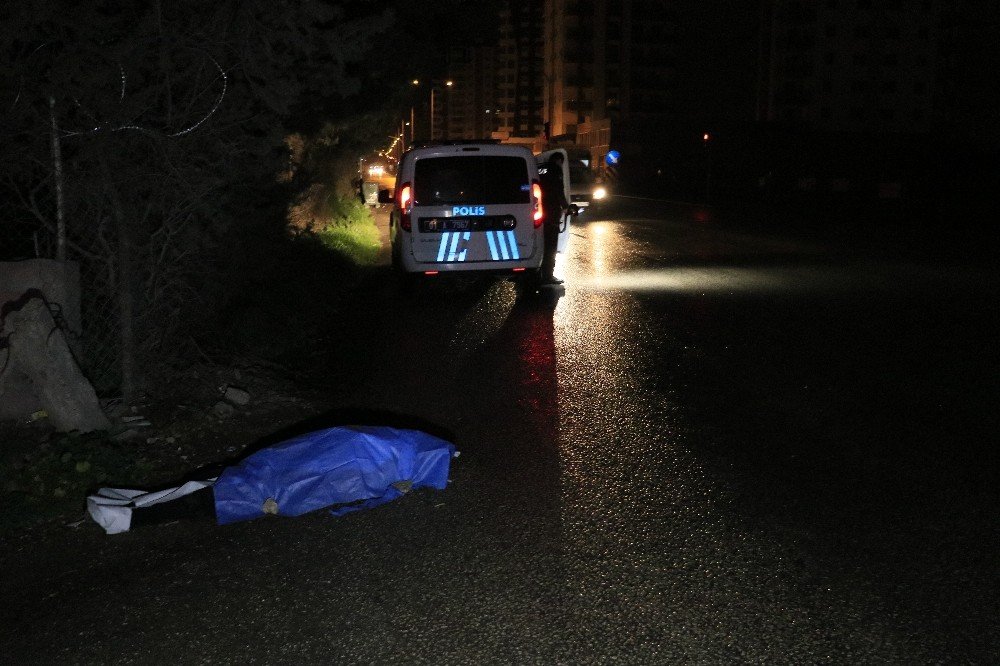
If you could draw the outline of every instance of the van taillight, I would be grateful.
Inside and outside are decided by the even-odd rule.
[[[402,229],[408,232],[411,231],[412,226],[411,222],[412,204],[412,193],[410,183],[405,183],[400,189],[399,193],[400,225]]]
[[[536,228],[541,226],[544,213],[542,206],[542,193],[540,184],[536,179],[532,184],[532,195],[534,199],[534,206],[533,221]]]

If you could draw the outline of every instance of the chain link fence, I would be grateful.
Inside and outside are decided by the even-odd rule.
[[[113,288],[107,277],[107,271],[100,261],[83,259],[80,263],[81,289],[81,363],[98,392],[104,395],[118,390],[121,380],[120,356],[121,342],[119,333],[120,320]]]
[[[8,218],[0,226],[0,261],[15,261],[36,258],[50,258],[55,256],[55,237],[37,223],[12,220]]]

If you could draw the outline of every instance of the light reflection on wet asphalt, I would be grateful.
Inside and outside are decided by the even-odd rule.
[[[367,400],[431,419],[455,432],[462,455],[448,499],[475,516],[453,539],[449,555],[479,561],[475,587],[446,586],[453,611],[506,629],[508,637],[478,636],[487,645],[521,644],[541,661],[714,662],[927,662],[962,649],[980,655],[991,642],[988,615],[981,611],[997,585],[985,569],[965,560],[948,574],[944,553],[912,555],[912,545],[952,522],[953,512],[916,511],[910,483],[926,489],[927,458],[980,431],[900,421],[908,411],[957,411],[965,378],[941,345],[971,349],[981,339],[956,332],[941,302],[997,292],[996,275],[976,268],[947,267],[833,253],[822,243],[766,238],[716,228],[710,215],[587,221],[574,229],[570,251],[557,267],[567,286],[526,297],[507,282],[463,293],[437,286],[405,302],[386,327],[406,339],[392,348]],[[960,543],[974,541],[982,525],[973,521],[951,536]],[[504,601],[483,608],[483,593],[502,586]],[[977,582],[971,593],[948,595],[963,579]],[[965,610],[938,618],[939,604]],[[499,554],[484,563],[478,553],[499,548]],[[931,599],[903,591],[934,590]]]
[[[653,663],[686,654],[725,655],[725,636],[746,621],[762,612],[771,616],[767,624],[755,626],[743,639],[750,655],[755,644],[766,654],[784,640],[768,635],[768,628],[792,622],[786,602],[774,604],[765,600],[791,600],[779,568],[762,569],[747,577],[746,543],[753,539],[726,508],[733,498],[690,448],[691,416],[685,408],[685,388],[670,367],[650,367],[650,346],[669,350],[668,354],[684,353],[680,342],[671,335],[669,322],[653,322],[646,307],[629,288],[615,288],[616,275],[625,281],[643,247],[620,234],[615,224],[591,223],[573,238],[572,260],[559,263],[568,286],[554,311],[560,392],[560,436],[562,523],[566,541],[566,584],[576,597],[573,612],[585,633],[598,638],[593,642],[610,646],[625,640],[636,663]],[[719,628],[735,622],[720,635]]]
[[[578,596],[577,619],[609,645],[627,635],[634,658],[649,663],[695,654],[699,660],[762,658],[796,661],[834,655],[850,660],[934,659],[935,643],[915,644],[913,636],[924,633],[928,607],[889,611],[879,583],[862,570],[828,571],[822,566],[846,566],[838,557],[803,569],[803,562],[814,559],[816,544],[845,537],[836,530],[816,530],[784,517],[765,522],[746,517],[776,509],[741,505],[747,498],[730,467],[740,457],[714,456],[715,439],[751,448],[756,444],[732,419],[707,423],[700,405],[691,404],[700,361],[716,347],[754,349],[742,337],[762,333],[773,338],[764,345],[787,345],[797,332],[773,333],[781,321],[762,325],[753,320],[775,315],[808,336],[811,330],[794,315],[799,299],[807,310],[830,298],[849,316],[883,318],[881,325],[894,326],[896,301],[948,299],[968,291],[996,295],[1000,283],[994,271],[865,258],[827,257],[821,245],[750,237],[721,231],[700,234],[685,227],[663,236],[660,220],[598,221],[583,223],[573,233],[571,253],[557,266],[568,285],[554,307],[559,393],[559,440],[562,528],[566,541],[566,585]],[[879,519],[861,530],[871,541],[860,549],[892,549],[878,540]],[[941,586],[916,567],[900,578]],[[876,416],[870,424],[859,418],[859,428],[892,429]],[[767,438],[796,437],[796,432],[780,433],[780,425],[770,426]],[[810,501],[791,493],[765,503]],[[751,379],[743,391],[765,390]],[[742,335],[733,319],[749,325]],[[848,505],[843,521],[859,509]],[[802,411],[816,408],[806,398]],[[877,305],[853,307],[854,300]]]

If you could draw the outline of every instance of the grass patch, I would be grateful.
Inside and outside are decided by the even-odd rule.
[[[324,246],[349,258],[357,265],[368,266],[375,264],[381,247],[380,237],[370,208],[355,198],[331,196],[327,200],[324,213],[327,223],[316,233]]]
[[[364,266],[374,265],[377,260],[381,245],[377,229],[373,222],[367,227],[359,225],[350,227],[331,226],[319,232],[319,236],[325,247],[350,257],[357,265]]]
[[[62,435],[57,439],[39,444],[30,452],[16,459],[0,462],[0,478],[4,479],[4,512],[0,518],[0,534],[26,528],[49,519],[79,513],[84,509],[86,496],[101,486],[108,484],[127,487],[140,486],[147,482],[152,472],[152,465],[134,455],[135,451],[107,438],[106,433],[93,433],[85,435]]]

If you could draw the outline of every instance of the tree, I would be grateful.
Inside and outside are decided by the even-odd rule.
[[[287,160],[283,140],[292,123],[301,124],[353,94],[359,86],[349,67],[363,58],[377,34],[386,29],[391,17],[384,12],[347,17],[337,5],[317,0],[240,0],[127,3],[109,1],[29,0],[0,8],[0,51],[11,61],[1,74],[3,103],[11,119],[0,132],[0,186],[14,203],[9,212],[19,220],[29,216],[40,229],[64,239],[70,257],[82,261],[85,288],[84,315],[92,370],[99,374],[109,366],[126,400],[132,400],[141,384],[140,361],[176,346],[209,281],[219,242],[230,226],[257,212]]]

